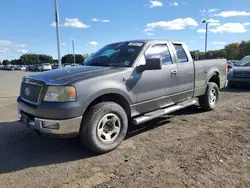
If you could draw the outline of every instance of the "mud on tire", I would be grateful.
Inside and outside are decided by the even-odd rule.
[[[93,106],[89,109],[84,117],[81,128],[80,133],[80,137],[83,144],[88,148],[94,152],[100,154],[108,152],[113,150],[117,148],[124,139],[127,133],[128,125],[128,119],[127,115],[125,111],[119,104],[112,102],[102,102]]]

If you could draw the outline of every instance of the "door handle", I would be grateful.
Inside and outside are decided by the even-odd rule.
[[[172,70],[171,73],[171,75],[177,75],[178,74],[177,70]]]

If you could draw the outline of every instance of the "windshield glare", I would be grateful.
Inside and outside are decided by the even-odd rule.
[[[250,66],[250,56],[248,57],[246,57],[241,60],[237,65],[237,66],[242,67],[246,67]]]
[[[87,59],[84,63],[84,65],[91,66],[106,66],[125,67],[131,67],[133,64],[136,58],[140,52],[144,45],[144,43],[142,42],[121,42],[119,43],[111,44],[106,46],[102,48]]]

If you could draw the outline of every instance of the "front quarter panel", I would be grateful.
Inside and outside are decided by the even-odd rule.
[[[89,104],[99,97],[106,94],[118,94],[124,97],[130,105],[134,103],[136,100],[136,96],[131,92],[129,90],[126,84],[126,81],[124,81],[125,78],[130,76],[132,71],[128,71],[114,75],[110,75],[91,79],[76,82],[74,85],[76,87],[77,91],[77,99],[82,105],[82,112],[84,113]]]

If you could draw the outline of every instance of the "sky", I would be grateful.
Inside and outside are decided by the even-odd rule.
[[[110,43],[127,40],[142,39],[160,39],[177,40],[185,42],[188,46],[190,50],[197,50],[204,51],[205,24],[201,24],[204,18],[209,22],[208,37],[208,50],[221,49],[227,44],[244,40],[250,40],[250,5],[249,0],[211,0],[207,1],[197,0],[109,0],[58,0],[60,29],[61,55],[72,53],[72,39],[74,40],[75,46],[75,53],[91,53]],[[38,53],[47,54],[57,58],[57,50],[54,5],[54,0],[1,0],[0,4],[1,8],[0,15],[0,62],[4,59],[15,59],[26,53]]]

